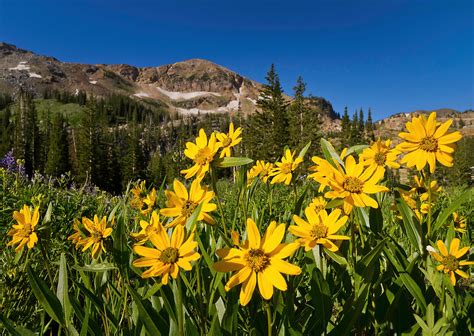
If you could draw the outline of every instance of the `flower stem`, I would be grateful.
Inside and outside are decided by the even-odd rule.
[[[183,301],[182,286],[181,282],[182,282],[180,277],[178,276],[176,280],[177,284],[176,307],[176,311],[178,322],[178,335],[180,336],[184,336],[184,320]]]
[[[211,175],[211,179],[212,187],[216,197],[219,210],[221,217],[221,222],[223,229],[225,235],[227,235],[227,231],[225,222],[223,209],[218,193],[216,179],[215,170],[212,166],[210,171]]]
[[[267,335],[270,336],[272,335],[272,331],[273,321],[272,315],[271,308],[269,303],[265,301],[265,306],[267,318]]]
[[[432,212],[432,201],[431,182],[431,174],[429,174],[428,177],[428,203],[428,214],[427,229],[427,233],[426,237],[428,243],[429,241],[431,232]]]
[[[53,283],[53,279],[51,271],[49,265],[49,263],[46,252],[45,251],[44,245],[40,239],[39,241],[40,249],[42,254],[46,270],[52,287]]]

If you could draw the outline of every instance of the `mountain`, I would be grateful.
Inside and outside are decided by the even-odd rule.
[[[464,136],[474,136],[474,110],[469,110],[462,112],[453,109],[445,108],[440,109],[430,110],[418,110],[411,112],[403,112],[395,114],[384,119],[380,120],[375,123],[376,128],[375,133],[376,137],[396,139],[399,132],[404,131],[406,122],[411,120],[413,116],[417,116],[422,114],[427,116],[433,111],[437,113],[437,119],[439,122],[443,122],[449,119],[454,119],[451,128],[459,130]]]
[[[145,101],[158,101],[167,105],[171,113],[175,112],[183,114],[234,112],[240,109],[243,114],[254,113],[261,84],[246,78],[226,68],[206,60],[194,59],[156,67],[139,67],[123,64],[114,65],[98,64],[94,65],[62,62],[53,57],[42,56],[6,43],[0,43],[0,92],[14,93],[20,86],[39,97],[45,89],[67,91],[74,93],[81,91],[98,96],[105,96],[113,93],[130,96]]]

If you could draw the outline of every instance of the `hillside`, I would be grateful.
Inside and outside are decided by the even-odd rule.
[[[440,108],[442,109],[428,110],[418,110],[411,112],[404,112],[398,113],[376,122],[376,128],[375,135],[384,138],[397,138],[398,133],[404,130],[406,122],[411,120],[413,116],[422,114],[427,115],[433,111],[437,112],[437,118],[441,123],[449,119],[453,119],[452,129],[457,129],[465,136],[474,136],[474,111],[470,110],[463,112],[447,108]]]
[[[98,64],[94,65],[62,62],[53,57],[42,56],[6,43],[0,43],[0,92],[13,93],[21,86],[38,97],[45,89],[65,91],[75,93],[82,91],[95,96],[106,96],[113,93],[130,96],[144,101],[151,100],[163,102],[168,106],[170,113],[176,112],[182,114],[212,113],[235,112],[239,110],[245,114],[252,113],[256,110],[256,103],[261,85],[230,70],[206,60],[194,59],[156,67],[138,67],[122,64],[114,65]]]

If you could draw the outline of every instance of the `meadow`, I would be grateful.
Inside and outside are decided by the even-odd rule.
[[[394,147],[389,139],[346,148],[340,154],[325,138],[320,141],[321,157],[310,153],[311,143],[301,148],[281,148],[281,158],[273,163],[233,155],[244,140],[240,128],[209,133],[202,129],[183,151],[188,163],[172,183],[157,185],[144,181],[131,181],[125,193],[116,197],[88,184],[76,184],[68,174],[53,179],[39,174],[28,177],[21,172],[21,162],[12,162],[0,170],[0,252],[0,333],[7,335],[344,335],[352,333],[356,335],[467,335],[472,333],[473,302],[470,269],[471,224],[473,216],[472,188],[466,187],[442,186],[433,178],[437,168],[453,166],[453,154],[462,134],[449,131],[450,121],[440,124],[433,115],[414,117],[400,135],[402,142]],[[409,169],[409,181],[400,184],[393,173],[402,166]],[[227,171],[230,178],[218,178],[219,171]]]

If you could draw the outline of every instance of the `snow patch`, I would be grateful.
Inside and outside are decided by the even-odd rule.
[[[149,97],[151,96],[147,93],[143,92],[139,92],[135,94],[134,95],[134,96],[142,98],[145,97]]]
[[[226,108],[230,110],[238,110],[240,102],[239,100],[234,100],[230,101],[227,105]]]
[[[182,114],[188,115],[199,114],[197,113],[204,114],[221,113],[225,113],[238,110],[239,105],[239,101],[237,100],[232,100],[225,106],[218,107],[217,109],[210,110],[194,108],[189,109],[181,108],[176,108],[176,111]]]
[[[19,62],[19,63],[16,67],[10,68],[8,69],[11,71],[27,71],[30,78],[42,78],[42,76],[36,73],[30,72],[30,67],[25,60],[21,62]]]
[[[253,103],[255,105],[257,105],[257,100],[247,97],[246,99],[247,99]]]
[[[88,82],[91,84],[96,85],[97,83],[97,81],[93,80]]]
[[[214,92],[203,91],[189,92],[176,92],[168,91],[159,87],[155,87],[160,93],[165,95],[171,99],[174,100],[187,100],[192,99],[197,97],[213,95],[216,96],[221,96],[221,94]]]
[[[26,64],[28,63],[24,61],[23,62],[19,62],[19,63],[16,67],[12,68],[9,68],[9,70],[15,70],[22,71],[26,70],[26,71],[30,70],[30,66]]]

